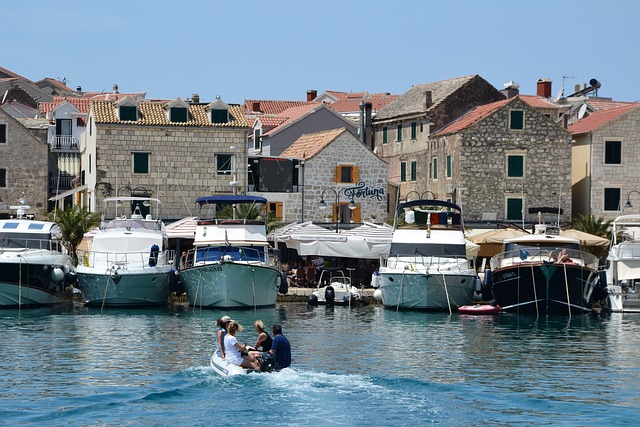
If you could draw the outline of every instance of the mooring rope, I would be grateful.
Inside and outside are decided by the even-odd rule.
[[[570,318],[571,316],[571,306],[569,298],[569,289],[568,284],[567,271],[566,264],[563,264],[564,269],[565,283],[566,292],[567,300],[567,304],[569,315]]]
[[[253,303],[254,311],[257,309],[256,304],[255,282],[255,268],[252,268],[252,285],[253,299]]]
[[[105,287],[104,291],[103,296],[101,307],[101,311],[103,311],[105,303],[107,291],[109,286],[109,278],[111,277],[110,273],[110,269],[107,269],[105,273]]]
[[[403,291],[403,285],[406,269],[404,270],[403,271],[400,286],[399,294],[398,296],[398,300],[397,304],[396,311],[399,311],[399,306],[400,304]]]
[[[451,303],[449,298],[447,282],[446,283],[446,278],[444,274],[444,272],[441,272],[443,280],[444,285],[445,293],[447,300],[449,311],[450,316],[452,313]]]
[[[536,286],[535,277],[535,272],[533,266],[533,264],[531,264],[531,268],[532,280],[534,297],[536,309],[536,316],[539,317],[539,310],[538,303]]]

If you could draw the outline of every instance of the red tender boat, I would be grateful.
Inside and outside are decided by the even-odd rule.
[[[487,315],[498,314],[500,311],[500,306],[496,305],[484,304],[476,304],[474,305],[468,305],[462,306],[458,308],[458,312],[462,314],[483,315]]]

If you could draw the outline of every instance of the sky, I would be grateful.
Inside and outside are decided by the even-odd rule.
[[[520,84],[520,93],[534,95],[538,78],[551,78],[553,97],[564,87],[564,95],[573,94],[575,85],[596,79],[602,84],[597,95],[620,101],[640,101],[640,24],[640,0],[597,1],[593,0],[395,0],[269,0],[66,0],[57,2],[38,0],[2,0],[0,34],[0,66],[34,81],[47,77],[66,80],[68,87],[85,91],[110,91],[116,83],[121,93],[145,91],[149,99],[189,98],[196,92],[204,103],[219,97],[227,103],[242,103],[247,99],[274,100],[306,100],[306,90],[403,94],[414,85],[477,74],[500,90],[510,81]]]

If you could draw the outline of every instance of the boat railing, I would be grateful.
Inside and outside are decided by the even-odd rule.
[[[599,261],[595,255],[580,250],[572,249],[565,249],[567,257],[563,257],[557,250],[547,247],[541,247],[539,248],[525,248],[503,252],[492,257],[490,261],[491,270],[493,269],[520,264],[524,265],[547,264],[553,264],[553,263],[585,266],[597,270]]]
[[[190,268],[197,264],[205,264],[213,262],[234,262],[260,265],[264,265],[267,261],[265,251],[261,249],[249,247],[229,246],[212,246],[192,249],[182,255],[180,261],[180,268]]]
[[[104,267],[109,270],[113,266],[126,270],[130,269],[165,266],[173,264],[175,254],[175,250],[168,250],[160,252],[155,255],[150,251],[121,253],[111,252],[89,251],[79,249],[77,252],[78,258],[78,262],[86,267],[90,267],[95,268]]]
[[[64,253],[64,254],[68,253],[67,246],[61,240],[41,239],[33,239],[18,237],[15,238],[6,236],[0,239],[0,251],[11,250],[40,250]]]
[[[406,255],[392,255],[381,261],[381,266],[393,269],[422,270],[434,269],[440,271],[460,271],[472,268],[468,259],[463,256],[442,256]]]

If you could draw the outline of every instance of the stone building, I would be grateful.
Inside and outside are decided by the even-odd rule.
[[[592,111],[583,118],[568,128],[574,139],[572,150],[573,213],[602,217],[606,220],[611,220],[622,214],[640,214],[640,165],[638,161],[640,157],[640,103],[617,103],[588,100],[583,111]],[[626,208],[627,200],[631,206]]]
[[[284,156],[300,160],[299,181],[304,190],[296,193],[268,193],[268,200],[273,203],[281,203],[284,214],[282,219],[287,222],[300,222],[311,221],[344,223],[375,222],[383,222],[387,220],[388,199],[387,190],[387,164],[354,136],[346,127],[303,135],[281,154]],[[320,203],[322,199],[326,208],[322,209]]]
[[[541,110],[531,106],[517,95],[516,97],[477,107],[438,132],[432,134],[424,156],[431,161],[426,188],[437,194],[446,194],[463,208],[466,221],[538,222],[538,212],[561,206],[563,213],[559,221],[570,221],[572,201],[571,184],[571,134]],[[544,222],[557,222],[557,211],[555,215],[542,218]]]
[[[246,192],[247,157],[246,146],[249,124],[238,105],[228,105],[219,99],[210,103],[202,103],[195,94],[189,101],[177,98],[172,101],[148,101],[135,97],[126,97],[116,100],[95,100],[91,102],[87,126],[81,145],[82,182],[86,187],[85,205],[92,210],[101,210],[103,198],[111,196],[150,196],[162,200],[162,218],[169,220],[182,218],[191,215],[195,200],[199,197],[213,194]]]
[[[26,213],[34,215],[36,219],[44,220],[47,212],[47,194],[48,146],[46,140],[46,123],[38,129],[37,125],[32,126],[33,131],[28,128],[29,123],[24,123],[12,117],[0,108],[0,218],[7,218],[16,213],[9,208],[13,205],[19,205],[19,201],[22,197],[32,209]]]
[[[429,134],[441,129],[476,106],[494,102],[506,98],[503,94],[478,75],[474,75],[414,86],[378,112],[373,121],[373,125],[376,153],[389,163],[389,183],[396,185],[400,192],[400,198],[404,197],[411,191],[423,192],[427,187],[431,157],[424,155],[429,147]],[[443,186],[443,192],[437,195],[441,200],[451,196]]]

